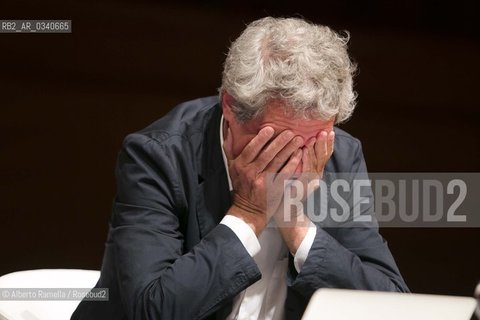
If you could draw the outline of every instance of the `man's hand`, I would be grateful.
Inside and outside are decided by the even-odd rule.
[[[333,129],[329,132],[323,130],[317,134],[316,138],[312,138],[307,142],[305,150],[304,150],[302,159],[303,165],[302,173],[311,173],[319,175],[320,178],[322,178],[324,169],[326,164],[330,158],[333,152],[334,148],[334,137],[335,135]]]
[[[317,134],[316,138],[312,138],[307,142],[302,154],[302,174],[299,179],[303,181],[304,186],[304,190],[307,190],[307,186],[311,178],[320,179],[323,177],[323,172],[326,164],[333,152],[334,144],[334,133],[332,129],[329,133],[323,130]],[[280,232],[290,251],[294,255],[306,235],[309,227],[311,227],[311,223],[308,217],[302,212],[283,212],[283,206],[279,206],[279,209],[274,216],[276,222],[279,227]],[[304,200],[310,195],[305,193]]]
[[[233,187],[233,199],[232,206],[228,213],[244,220],[253,230],[257,236],[261,233],[270,218],[267,214],[267,185],[277,185],[274,182],[269,184],[267,180],[275,178],[270,173],[280,173],[284,177],[293,175],[302,159],[302,151],[300,147],[305,143],[301,137],[297,137],[289,130],[284,131],[274,138],[274,129],[270,127],[265,127],[249,142],[238,157],[234,158],[232,154],[232,138],[230,130],[227,131],[224,148],[228,161],[229,171]],[[268,211],[273,213],[272,207],[279,206],[283,198],[283,183],[282,188],[268,189],[269,195]]]

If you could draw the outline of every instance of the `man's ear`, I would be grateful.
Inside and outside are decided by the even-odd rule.
[[[221,103],[223,115],[226,121],[230,123],[234,121],[235,121],[235,116],[232,109],[232,105],[233,105],[235,101],[231,95],[224,91],[222,95],[222,99]]]

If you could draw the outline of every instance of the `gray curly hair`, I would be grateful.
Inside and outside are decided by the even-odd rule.
[[[232,96],[235,101],[232,109],[238,121],[243,122],[253,119],[264,111],[265,106],[271,99],[280,99],[295,116],[306,118],[335,119],[335,123],[341,123],[350,117],[355,107],[356,94],[353,90],[353,75],[356,69],[347,54],[348,31],[341,35],[324,26],[312,24],[297,18],[280,18],[266,17],[249,24],[245,30],[231,45],[224,66],[220,95],[226,92]]]

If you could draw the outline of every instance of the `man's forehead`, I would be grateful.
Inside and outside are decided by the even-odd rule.
[[[330,120],[326,120],[306,118],[302,115],[296,115],[296,111],[282,103],[277,100],[273,100],[268,103],[261,117],[263,121],[273,120],[280,123],[286,123],[293,126],[307,126],[312,127],[321,125],[325,123],[330,123]]]
[[[323,130],[331,130],[334,123],[334,119],[325,120],[315,119],[308,119],[300,117],[294,117],[288,114],[281,108],[272,108],[262,115],[258,122],[258,130],[268,126],[272,127],[275,131],[275,135],[285,130],[290,130],[295,134],[308,138],[316,135]]]
[[[258,131],[265,127],[270,126],[275,130],[275,135],[279,134],[283,131],[288,130],[292,131],[295,135],[299,135],[305,138],[315,137],[320,131],[325,130],[331,130],[333,126],[334,121],[316,121],[300,119],[293,119],[289,121],[266,121],[261,123],[258,129]]]
[[[285,107],[277,101],[274,102],[270,101],[264,111],[256,118],[247,122],[243,125],[245,130],[251,134],[257,134],[262,128],[271,127],[275,130],[275,136],[286,130],[290,130],[296,135],[302,136],[306,141],[312,137],[318,136],[316,135],[323,130],[331,131],[335,121],[334,118],[328,120],[314,119],[310,119],[299,116],[295,116],[293,112],[287,111]]]

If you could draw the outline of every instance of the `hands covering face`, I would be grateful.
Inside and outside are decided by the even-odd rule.
[[[302,158],[303,167],[302,168],[302,173],[309,173],[318,174],[321,178],[323,175],[324,167],[330,158],[333,152],[334,144],[334,131],[332,130],[329,132],[322,130],[317,135],[315,138],[310,138],[305,145],[305,148],[302,149],[303,153]]]
[[[264,127],[245,147],[237,157],[233,157],[232,136],[230,130],[227,131],[224,148],[228,161],[229,171],[233,187],[233,205],[245,212],[252,215],[266,225],[271,215],[266,213],[275,213],[283,200],[284,186],[283,181],[290,178],[299,173],[313,173],[321,177],[326,164],[333,152],[334,142],[334,134],[333,130],[329,132],[322,130],[316,136],[311,138],[305,143],[304,139],[289,130],[282,131],[276,137],[273,127]],[[275,181],[276,177],[282,181]],[[268,190],[268,204],[267,201],[267,188]]]

